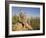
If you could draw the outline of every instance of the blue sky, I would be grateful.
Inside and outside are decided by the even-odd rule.
[[[12,14],[13,16],[21,12],[19,11],[21,10],[28,16],[38,16],[39,18],[40,14],[40,8],[36,8],[28,7],[12,7]]]

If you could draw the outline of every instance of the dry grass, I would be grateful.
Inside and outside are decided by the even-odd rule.
[[[12,30],[15,31],[27,30],[29,30],[30,29],[31,31],[32,27],[26,23],[25,22],[24,27],[21,23],[17,23],[14,25]]]

